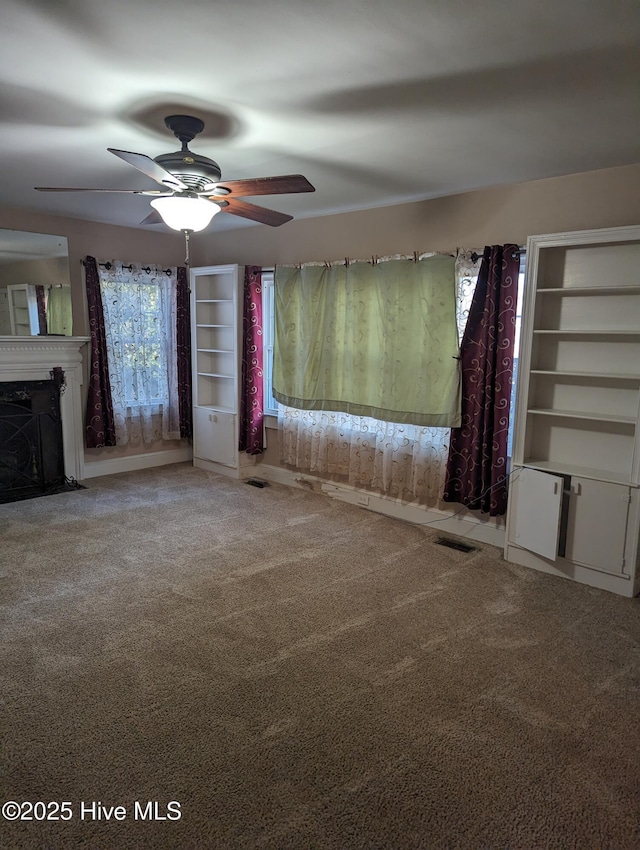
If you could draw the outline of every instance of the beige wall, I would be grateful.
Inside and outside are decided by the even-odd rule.
[[[38,260],[18,261],[0,266],[0,286],[4,287],[14,284],[32,284],[46,286],[69,285],[69,274],[68,261],[66,257],[58,257]]]
[[[640,223],[640,169],[639,165],[629,166],[477,191],[460,195],[391,207],[290,222],[281,228],[254,227],[211,236],[199,241],[196,251],[198,264],[231,263],[265,265],[284,263],[368,257],[436,250],[451,251],[458,247],[482,249],[485,244],[525,243],[528,235],[618,226]],[[267,449],[258,462],[279,466],[278,434],[276,430],[267,428]]]
[[[276,229],[258,225],[216,233],[214,220],[211,232],[197,234],[191,241],[192,265],[231,263],[260,265],[353,258],[431,250],[449,251],[458,247],[477,248],[511,241],[523,245],[528,235],[640,223],[640,164],[478,191],[426,201],[294,221]],[[75,332],[85,336],[87,328],[86,305],[82,283],[81,260],[85,255],[177,265],[184,263],[183,235],[166,230],[153,232],[140,228],[133,229],[0,207],[0,227],[66,236],[68,240]],[[277,209],[277,197],[264,200]]]
[[[443,198],[364,211],[293,221],[279,228],[257,226],[219,234],[203,235],[192,243],[192,251],[197,264],[231,263],[263,265],[340,259],[344,257],[362,258],[420,251],[450,251],[458,247],[483,248],[485,244],[524,243],[528,235],[616,226],[640,223],[640,164],[478,191]],[[270,199],[273,207],[277,209],[277,198]]]
[[[377,256],[418,251],[450,251],[458,247],[476,249],[506,242],[525,243],[528,235],[634,224],[640,224],[640,164],[472,192],[466,194],[370,210],[293,221],[280,228],[253,226],[216,234],[214,221],[212,232],[199,234],[191,242],[192,265],[231,263],[260,265]],[[82,283],[81,260],[85,255],[177,265],[184,263],[184,242],[180,233],[152,232],[0,208],[0,227],[66,236],[69,242],[70,264],[75,334],[87,334],[86,302]],[[270,432],[270,445],[265,461],[276,463],[275,432]],[[94,450],[92,459],[118,454],[120,450]],[[277,210],[277,197],[272,204]]]
[[[80,336],[88,335],[86,303],[82,273],[81,261],[86,256],[148,262],[175,266],[184,263],[184,239],[181,234],[170,232],[152,232],[139,228],[133,229],[0,207],[0,228],[66,236],[69,248],[69,265],[73,311],[74,333]]]

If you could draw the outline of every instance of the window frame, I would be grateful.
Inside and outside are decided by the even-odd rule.
[[[272,387],[273,354],[274,340],[274,268],[263,268],[261,281],[262,287],[262,307],[263,325],[262,329],[263,339],[263,409],[265,417],[278,417],[278,402],[273,398]]]

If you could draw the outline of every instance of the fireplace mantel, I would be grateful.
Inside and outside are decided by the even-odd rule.
[[[50,371],[55,367],[61,367],[65,375],[66,386],[61,398],[61,407],[65,468],[65,476],[81,481],[84,477],[84,451],[82,401],[82,387],[84,376],[82,349],[90,341],[90,337],[36,337],[0,336],[0,382],[43,380],[51,379]]]

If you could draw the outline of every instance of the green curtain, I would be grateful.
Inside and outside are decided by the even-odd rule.
[[[459,350],[455,312],[455,260],[448,256],[433,256],[417,260],[393,260],[376,263],[358,262],[331,266],[277,267],[275,274],[275,324],[273,390],[275,398],[284,405],[300,409],[341,411],[391,422],[446,427],[460,426]]]
[[[47,331],[52,334],[72,335],[72,321],[70,287],[55,287],[50,287],[47,304]]]

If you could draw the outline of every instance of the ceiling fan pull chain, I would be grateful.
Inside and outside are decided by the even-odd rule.
[[[188,269],[190,263],[189,248],[189,242],[190,230],[184,230],[185,238],[185,265]]]

